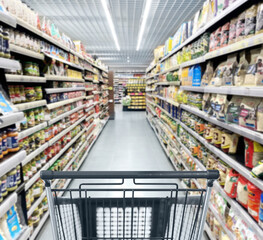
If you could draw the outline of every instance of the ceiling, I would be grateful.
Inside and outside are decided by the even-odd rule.
[[[173,36],[180,24],[192,18],[197,10],[201,8],[204,0],[152,0],[152,4],[143,35],[139,51],[136,51],[137,42],[144,5],[147,0],[108,0],[110,11],[112,17],[120,47],[120,51],[117,51],[107,20],[107,19],[100,0],[22,0],[32,8],[38,12],[40,16],[46,16],[57,25],[59,29],[75,40],[81,40],[89,53],[98,57],[113,70],[144,70],[150,63],[153,59],[153,50],[159,45],[163,44],[169,36]]]

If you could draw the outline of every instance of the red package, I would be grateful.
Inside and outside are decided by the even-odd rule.
[[[260,198],[262,191],[253,184],[249,182],[248,183],[248,211],[251,216],[258,222],[259,218]]]
[[[245,138],[244,137],[245,147],[245,165],[250,168],[253,168],[262,158],[263,160],[263,146],[260,144],[249,139]]]
[[[224,189],[227,195],[231,198],[236,198],[237,194],[237,185],[238,181],[239,173],[237,172],[233,169],[231,169],[228,174],[226,178],[225,183]]]
[[[238,179],[237,190],[237,194],[236,199],[243,207],[247,208],[248,206],[248,189],[247,187],[248,181],[245,177],[244,178],[241,174]]]
[[[224,47],[228,45],[229,37],[229,32],[230,24],[229,22],[227,23],[226,24],[222,26],[221,37],[220,47]]]

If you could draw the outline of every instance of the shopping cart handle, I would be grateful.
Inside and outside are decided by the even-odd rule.
[[[215,180],[219,178],[219,170],[209,170],[207,171],[77,171],[79,172],[73,171],[41,171],[40,175],[43,180],[62,179],[123,179],[163,179],[178,179],[182,178],[189,179],[208,179]]]

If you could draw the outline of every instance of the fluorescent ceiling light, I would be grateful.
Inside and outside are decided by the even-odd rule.
[[[102,5],[106,15],[107,19],[108,22],[110,27],[113,38],[114,39],[117,50],[120,51],[120,47],[118,41],[115,29],[111,16],[111,15],[108,8],[107,4],[107,0],[101,0]]]
[[[145,28],[146,24],[150,9],[152,1],[153,0],[146,0],[146,3],[143,14],[143,18],[141,26],[139,32],[138,40],[137,45],[136,51],[138,51],[139,50],[142,38]]]

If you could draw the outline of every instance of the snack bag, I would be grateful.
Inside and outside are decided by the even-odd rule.
[[[206,112],[204,113],[209,113],[211,111],[211,107],[210,103],[211,95],[210,93],[206,93],[203,95],[202,104],[202,111]]]
[[[239,139],[239,135],[238,135],[226,130],[224,130],[222,134],[222,138],[221,147],[222,151],[229,154],[234,154],[236,153]]]
[[[214,73],[212,80],[211,80],[209,85],[214,86],[222,86],[223,84],[223,77],[224,73],[226,70],[226,64],[225,62],[221,62],[223,63],[219,64]]]
[[[245,12],[242,12],[237,18],[236,33],[236,41],[239,41],[243,39],[245,35]]]
[[[220,47],[224,47],[228,45],[229,37],[230,23],[228,22],[222,26],[221,33]]]
[[[227,99],[227,95],[219,94],[217,94],[217,96],[215,104],[215,114],[217,119],[221,121],[224,121],[225,120],[225,116],[227,109],[228,102]]]
[[[254,166],[251,172],[251,175],[256,178],[263,179],[263,160],[261,160],[255,165],[257,166]]]
[[[236,41],[236,30],[237,22],[237,18],[233,18],[230,22],[229,33],[229,44],[235,43]]]

